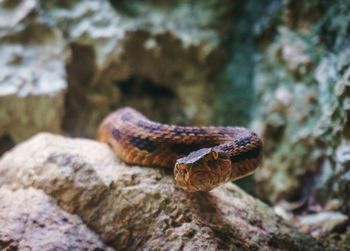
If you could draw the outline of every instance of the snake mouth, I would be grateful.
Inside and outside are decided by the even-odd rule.
[[[190,177],[190,173],[189,166],[186,164],[177,162],[175,165],[174,170],[174,174],[175,180],[179,186],[183,189],[187,191],[190,191],[189,186]]]
[[[212,173],[207,170],[203,170],[199,168],[196,168],[196,163],[191,164],[177,163],[176,162],[174,170],[174,176],[177,183],[182,189],[188,192],[208,191],[219,185],[221,180],[218,176]]]
[[[222,184],[232,179],[238,175],[236,168],[232,168],[231,161],[227,159],[217,158],[214,162],[210,154],[207,157],[195,162],[189,163],[185,163],[181,161],[176,162],[174,172],[175,179],[178,185],[183,189],[188,192],[209,191]]]

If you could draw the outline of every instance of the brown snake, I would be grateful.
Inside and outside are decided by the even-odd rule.
[[[134,109],[126,107],[117,110],[106,117],[99,127],[97,134],[97,139],[102,142],[109,144],[123,161],[129,164],[134,164],[146,166],[156,166],[160,167],[171,168],[175,166],[174,171],[175,179],[179,186],[188,192],[203,191],[208,191],[225,182],[237,179],[253,173],[261,161],[262,143],[258,136],[253,132],[248,129],[241,127],[226,127],[220,126],[216,127],[212,126],[208,127],[187,127],[162,124],[151,121]]]

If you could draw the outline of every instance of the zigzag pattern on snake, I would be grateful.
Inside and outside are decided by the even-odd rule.
[[[189,192],[202,191],[208,191],[225,182],[237,179],[253,173],[261,162],[262,148],[262,143],[258,136],[250,130],[242,127],[225,127],[221,126],[197,127],[188,127],[162,124],[154,122],[132,108],[126,107],[117,110],[106,117],[99,127],[97,134],[97,140],[109,144],[120,158],[126,163],[131,164],[169,168],[174,168],[175,180],[180,187]]]

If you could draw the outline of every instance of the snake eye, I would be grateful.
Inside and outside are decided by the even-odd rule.
[[[218,160],[219,154],[217,151],[213,150],[211,152],[213,157],[216,161],[217,158]]]

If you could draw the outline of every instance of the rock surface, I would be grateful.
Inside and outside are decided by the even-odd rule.
[[[65,67],[64,41],[60,31],[50,25],[37,15],[39,7],[35,1],[29,0],[27,1],[0,1],[0,8],[0,130],[0,155],[5,149],[1,145],[17,143],[40,131],[49,131],[57,133],[61,131],[61,123],[64,112],[64,96],[67,85]]]
[[[33,241],[54,238],[51,245],[56,245],[57,237],[70,238],[74,244],[78,238],[82,240],[81,248],[87,243],[86,236],[90,236],[89,241],[98,247],[103,246],[90,230],[94,231],[105,244],[120,250],[135,250],[141,248],[145,250],[297,250],[325,250],[326,248],[310,237],[305,236],[288,225],[265,204],[247,194],[233,184],[227,184],[207,193],[187,193],[176,187],[171,172],[159,169],[125,165],[118,160],[108,146],[91,140],[66,138],[49,134],[39,134],[5,154],[0,161],[0,183],[1,187],[0,208],[0,222],[6,222],[0,232],[0,247],[6,247],[21,239],[15,229],[18,225],[21,232],[25,230],[34,235],[23,243],[32,248],[47,244]],[[42,227],[40,231],[28,231],[38,226]],[[28,225],[28,217],[32,220],[33,224]],[[72,227],[76,231],[70,236]],[[40,232],[45,231],[45,238]]]
[[[265,9],[276,10],[270,13],[259,23],[261,28],[256,34],[261,48],[259,59],[256,63],[255,83],[258,107],[254,123],[262,135],[265,147],[265,162],[255,175],[257,196],[275,205],[288,201],[294,204],[301,204],[299,208],[291,209],[288,213],[312,219],[323,225],[322,216],[331,224],[323,228],[312,225],[301,229],[323,239],[327,238],[342,245],[343,250],[350,250],[349,226],[350,204],[350,173],[349,168],[350,130],[349,96],[350,86],[350,54],[348,25],[350,20],[348,15],[350,8],[350,1],[332,2],[325,2],[321,0],[309,1],[277,1],[271,0]],[[322,212],[331,206],[336,208],[331,216]],[[339,234],[332,233],[332,224],[339,225]]]
[[[95,0],[67,1],[5,0],[0,2],[0,55],[1,59],[0,65],[0,154],[13,145],[40,131],[45,131],[57,133],[62,130],[71,135],[93,137],[97,126],[106,114],[120,106],[127,105],[140,109],[153,119],[175,123],[190,124],[211,124],[216,114],[213,108],[216,78],[220,73],[227,57],[224,52],[223,40],[228,36],[230,25],[227,21],[233,8],[231,1],[198,1],[194,2],[174,1],[164,4],[153,1],[101,1]]]
[[[78,216],[66,212],[57,206],[56,202],[40,190],[30,188],[13,191],[5,188],[0,188],[0,249],[3,250],[94,250],[115,250],[105,246],[98,236],[89,229],[85,225]]]
[[[305,232],[311,232],[312,235],[316,237],[326,236],[333,232],[341,232],[345,230],[349,220],[347,216],[338,212],[321,212],[321,213],[302,216],[299,218],[299,222],[303,227]]]
[[[228,0],[224,11],[212,7],[217,3],[193,2],[176,1],[166,4],[158,4],[153,1],[143,1],[135,3],[128,1],[87,1],[81,0],[68,6],[57,4],[43,5],[43,9],[54,25],[60,29],[66,36],[67,49],[71,52],[67,65],[67,72],[69,85],[66,114],[63,124],[64,129],[75,135],[83,135],[94,136],[96,127],[103,117],[113,109],[127,104],[139,109],[156,120],[178,123],[195,123],[208,124],[214,119],[214,111],[210,108],[213,103],[214,78],[218,73],[226,58],[223,51],[222,39],[217,29],[218,25],[226,35],[227,31],[224,16],[231,10],[232,6]]]
[[[258,106],[255,123],[260,130],[265,146],[266,160],[263,167],[257,173],[256,177],[259,196],[272,203],[282,200],[292,201],[301,200],[313,195],[321,205],[326,205],[329,200],[338,199],[341,205],[339,209],[348,215],[350,211],[349,202],[349,124],[350,56],[349,35],[345,31],[350,18],[346,15],[350,9],[350,1],[345,1],[340,4],[333,2],[329,4],[319,0],[314,1],[291,1],[287,3],[278,5],[275,1],[269,1],[271,9],[274,5],[277,10],[271,14],[269,23],[256,34],[263,47],[256,67],[255,84],[257,92]]]

